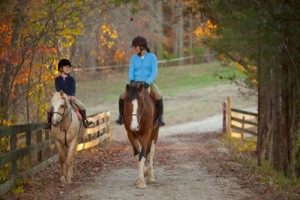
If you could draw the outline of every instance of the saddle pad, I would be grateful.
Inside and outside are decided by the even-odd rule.
[[[77,116],[80,121],[82,121],[82,116],[79,110],[79,107],[75,104],[71,102],[72,106],[72,108],[76,113]]]
[[[76,109],[75,111],[79,120],[82,121],[82,116],[80,112],[78,112],[80,111]]]

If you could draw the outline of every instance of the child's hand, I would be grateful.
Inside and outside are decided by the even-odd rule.
[[[73,102],[75,102],[75,96],[71,96],[70,100]]]

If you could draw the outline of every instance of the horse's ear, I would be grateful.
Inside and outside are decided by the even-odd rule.
[[[126,86],[126,91],[128,92],[129,91],[129,87],[130,87],[128,83]]]
[[[64,93],[61,89],[60,91],[60,95],[63,96],[64,96]]]

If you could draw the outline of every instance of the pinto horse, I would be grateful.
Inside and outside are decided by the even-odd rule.
[[[54,142],[59,154],[59,159],[61,170],[60,181],[63,183],[71,183],[71,179],[73,175],[73,162],[77,145],[77,140],[83,136],[86,130],[81,121],[79,120],[77,115],[70,103],[70,101],[67,95],[61,91],[53,94],[51,101],[52,112],[51,127],[51,132]],[[65,174],[66,169],[67,169],[67,173]]]
[[[138,168],[138,177],[135,183],[137,188],[146,188],[146,183],[143,177],[146,177],[148,182],[154,182],[153,167],[153,162],[155,150],[155,145],[157,141],[159,131],[159,127],[156,118],[157,114],[155,101],[153,95],[150,95],[150,92],[145,89],[142,83],[134,82],[126,85],[126,96],[124,100],[124,125],[127,132],[128,138],[132,146],[134,154],[134,157],[137,162]],[[145,164],[149,153],[149,165],[147,168]]]

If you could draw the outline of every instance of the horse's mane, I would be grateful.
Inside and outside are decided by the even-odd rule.
[[[52,98],[53,100],[60,99],[64,99],[68,106],[69,106],[69,100],[67,95],[62,91],[58,92],[56,92],[54,93]]]
[[[139,93],[145,92],[145,90],[142,85],[143,84],[138,83],[134,83],[132,84],[128,84],[126,87],[127,92],[126,99],[126,100],[130,101],[136,98],[139,99],[140,97]]]

